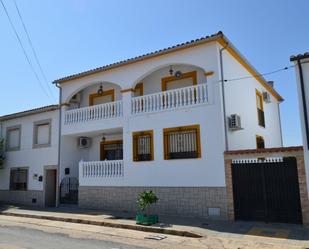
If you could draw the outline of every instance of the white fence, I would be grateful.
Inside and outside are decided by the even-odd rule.
[[[137,114],[141,113],[154,112],[170,109],[182,107],[190,106],[198,104],[208,103],[208,97],[207,84],[198,84],[198,85],[171,90],[166,91],[158,93],[141,96],[132,98],[132,114]]]
[[[113,102],[97,105],[86,107],[81,108],[77,109],[69,110],[65,112],[64,123],[65,125],[79,123],[95,120],[99,120],[112,118],[121,117],[123,112],[123,108],[122,101],[116,101],[114,102]]]
[[[79,166],[80,178],[116,178],[123,177],[124,175],[124,171],[123,160],[111,160],[109,161],[94,161],[88,162],[80,161]]]

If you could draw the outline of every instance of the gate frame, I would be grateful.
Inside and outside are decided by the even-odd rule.
[[[278,157],[296,157],[298,176],[299,186],[302,217],[302,221],[304,225],[309,225],[309,204],[307,187],[303,148],[302,146],[296,146],[294,147],[285,147],[273,148],[259,149],[241,150],[227,151],[224,153],[225,169],[225,176],[227,196],[227,212],[228,220],[234,221],[235,217],[234,208],[233,188],[232,175],[232,160],[243,159],[257,158]]]

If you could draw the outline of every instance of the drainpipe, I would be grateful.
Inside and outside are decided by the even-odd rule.
[[[56,87],[59,88],[59,122],[58,127],[59,125],[58,132],[58,164],[57,181],[58,181],[57,186],[57,190],[56,197],[57,195],[56,202],[56,207],[60,206],[59,205],[59,193],[60,175],[60,162],[61,156],[60,158],[61,148],[61,139],[62,115],[62,108],[61,104],[62,98],[62,89],[60,85],[56,83]]]
[[[227,152],[229,148],[228,146],[228,142],[227,125],[226,111],[225,104],[225,96],[224,79],[223,62],[223,58],[222,53],[224,50],[228,48],[229,44],[227,42],[225,46],[226,47],[221,48],[219,52],[220,58],[220,66],[221,84],[222,97],[223,107],[223,114],[224,126],[225,144],[225,149]]]
[[[300,83],[301,90],[302,102],[304,115],[305,131],[306,136],[307,148],[309,151],[309,131],[308,116],[306,100],[306,97],[304,83],[303,72],[301,63],[300,59],[297,59],[297,63],[299,71]]]

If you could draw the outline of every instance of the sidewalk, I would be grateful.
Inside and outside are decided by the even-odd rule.
[[[164,216],[160,216],[160,223],[152,226],[143,226],[135,224],[135,215],[128,213],[110,212],[106,211],[81,209],[74,206],[66,206],[58,208],[32,209],[34,208],[11,206],[0,206],[0,215],[13,216],[61,221],[110,227],[128,229],[148,232],[198,238],[214,237],[228,239],[241,239],[251,237],[255,240],[259,241],[270,241],[273,243],[282,243],[283,239],[285,245],[309,247],[309,228],[301,225],[283,224],[269,224],[254,222],[238,222],[212,221],[204,219]]]

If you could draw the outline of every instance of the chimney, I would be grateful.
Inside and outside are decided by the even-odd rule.
[[[267,82],[273,89],[274,87],[274,81],[269,81]]]

